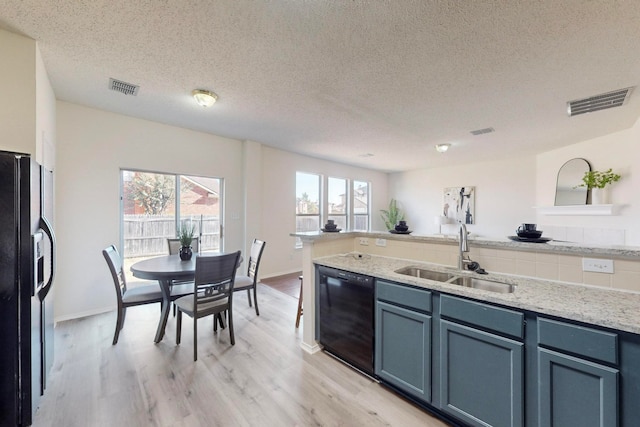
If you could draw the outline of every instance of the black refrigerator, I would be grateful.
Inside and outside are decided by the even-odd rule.
[[[53,210],[53,174],[36,163],[29,155],[0,151],[0,426],[31,426],[33,414],[46,387],[46,380],[53,361],[53,297],[52,290],[55,271],[55,238],[51,225]]]

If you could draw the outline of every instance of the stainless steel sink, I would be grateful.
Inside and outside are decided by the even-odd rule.
[[[418,267],[413,267],[409,266],[395,271],[397,273],[411,276],[419,278],[427,279],[436,281],[445,282],[455,277],[455,275],[449,273],[430,270]]]
[[[448,282],[455,285],[474,288],[493,292],[502,293],[513,293],[515,289],[516,285],[482,279],[471,277],[458,277]]]
[[[517,285],[515,285],[467,276],[461,276],[446,272],[441,272],[413,266],[409,266],[394,271],[397,273],[414,277],[448,283],[455,285],[473,288],[500,293],[513,293]]]

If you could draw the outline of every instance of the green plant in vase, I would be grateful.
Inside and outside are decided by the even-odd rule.
[[[404,220],[404,214],[398,206],[396,199],[391,199],[389,205],[388,209],[379,211],[381,212],[381,217],[383,220],[388,231],[389,230],[393,230],[395,226],[399,221]]]
[[[599,171],[589,171],[585,173],[582,179],[583,183],[577,187],[585,187],[589,189],[597,188],[602,189],[611,184],[620,180],[621,176],[618,174],[612,172],[612,168],[607,169],[609,170],[603,172]]]
[[[611,167],[607,171],[586,171],[582,179],[583,183],[576,187],[586,187],[591,193],[591,204],[608,204],[608,194],[605,189],[609,185],[620,180],[621,176],[613,172]]]
[[[195,230],[195,225],[184,222],[180,227],[178,231],[178,238],[180,242],[181,246],[179,254],[182,260],[187,260],[191,259],[193,253],[192,250],[191,245],[194,238]]]

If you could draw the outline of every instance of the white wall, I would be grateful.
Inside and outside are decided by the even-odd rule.
[[[536,218],[535,206],[535,157],[531,156],[513,160],[477,163],[453,167],[424,169],[392,174],[390,178],[390,195],[397,199],[404,212],[408,225],[417,234],[438,234],[438,226],[434,222],[435,217],[441,214],[443,207],[443,192],[446,187],[474,186],[476,191],[475,224],[467,227],[469,232],[479,236],[492,237],[505,237],[514,233],[519,224],[526,222],[534,222]],[[443,226],[443,233],[449,234],[457,232],[457,225]],[[444,155],[456,155],[452,151]]]
[[[50,170],[55,170],[55,150],[57,134],[56,127],[56,98],[53,90],[38,47],[36,45],[36,78],[35,82],[36,88],[36,96],[35,100],[36,116],[35,141],[36,147],[36,160]]]
[[[120,233],[119,210],[119,172],[123,168],[220,177],[225,177],[226,250],[244,249],[243,218],[244,212],[242,162],[242,143],[238,141],[111,113],[64,102],[58,102],[58,133],[56,183],[56,225],[58,240],[58,274],[56,280],[56,319],[60,320],[115,309],[115,297],[112,280],[100,250],[111,244],[118,245]]]
[[[36,49],[36,42],[31,39],[2,30],[0,30],[0,57],[3,58],[0,67],[0,133],[0,149],[25,153],[36,156]]]
[[[371,182],[372,201],[371,212],[374,229],[380,228],[379,210],[387,205],[387,174],[370,170],[307,157],[269,147],[262,146],[262,175],[259,179],[262,184],[262,204],[261,226],[263,238],[267,243],[260,269],[260,277],[266,277],[298,271],[302,270],[302,249],[294,249],[295,241],[289,234],[295,231],[295,198],[296,172],[298,171],[342,178],[357,179]]]
[[[575,227],[589,229],[614,230],[623,230],[625,237],[624,245],[640,246],[640,229],[638,225],[640,218],[640,206],[637,200],[636,190],[640,187],[640,119],[632,128],[537,155],[536,178],[536,197],[538,206],[553,206],[557,174],[561,166],[567,161],[573,158],[585,158],[591,165],[592,169],[602,171],[611,168],[623,176],[619,182],[612,184],[610,192],[611,202],[621,206],[619,215],[611,216],[554,216],[538,215],[538,223],[556,227]]]

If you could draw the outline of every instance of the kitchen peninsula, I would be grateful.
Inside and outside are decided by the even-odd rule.
[[[630,403],[640,398],[640,292],[640,247],[592,247],[560,242],[540,244],[484,239],[469,239],[470,257],[490,273],[483,278],[513,285],[514,293],[499,293],[401,274],[395,271],[409,266],[464,276],[479,276],[472,272],[457,270],[458,243],[456,238],[436,236],[413,236],[371,232],[295,233],[303,241],[305,316],[302,347],[311,352],[319,350],[315,335],[315,264],[376,277],[376,374],[383,383],[430,409],[470,425],[477,425],[476,418],[490,425],[555,425],[565,415],[580,423],[600,417],[604,426],[629,426],[640,414]],[[613,273],[582,273],[582,258],[614,265]],[[488,388],[505,398],[485,401],[483,390]],[[423,369],[405,369],[407,357]],[[393,334],[384,334],[385,321]]]

